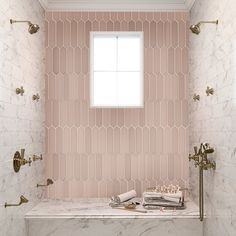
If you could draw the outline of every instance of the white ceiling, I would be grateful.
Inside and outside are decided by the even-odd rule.
[[[38,0],[44,8],[49,11],[189,11],[191,8],[195,0]]]

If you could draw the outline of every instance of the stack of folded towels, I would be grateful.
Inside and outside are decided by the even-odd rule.
[[[152,188],[148,188],[143,194],[143,207],[148,208],[155,208],[166,207],[181,208],[179,209],[184,208],[184,194],[181,190],[179,186],[170,185],[168,186],[159,186]]]

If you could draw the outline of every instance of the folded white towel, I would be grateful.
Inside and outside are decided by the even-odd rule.
[[[152,199],[154,202],[155,198],[157,201],[161,199],[164,199],[168,201],[177,202],[175,203],[181,202],[183,198],[183,194],[182,191],[179,191],[175,193],[156,192],[144,192],[143,194],[143,198],[146,199]]]

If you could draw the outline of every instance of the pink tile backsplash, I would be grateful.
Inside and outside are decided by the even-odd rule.
[[[188,76],[188,40],[186,30],[188,13],[172,13],[104,12],[46,12],[46,108],[47,175],[55,180],[55,184],[51,186],[48,192],[49,198],[106,197],[135,188],[140,195],[146,187],[159,184],[177,183],[183,186],[188,186],[188,108],[187,100]],[[144,68],[144,89],[145,105],[143,109],[90,109],[89,104],[89,31],[144,31]]]

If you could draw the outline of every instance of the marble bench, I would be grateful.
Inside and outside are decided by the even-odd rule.
[[[28,236],[101,236],[155,236],[159,235],[164,236],[166,235],[171,236],[202,236],[202,224],[199,220],[199,213],[197,205],[190,201],[186,201],[186,209],[182,210],[166,210],[162,211],[158,210],[150,210],[146,213],[128,211],[117,209],[113,209],[108,206],[108,199],[82,199],[74,201],[50,200],[44,200],[25,215],[25,218]],[[142,210],[142,205],[138,207]]]

